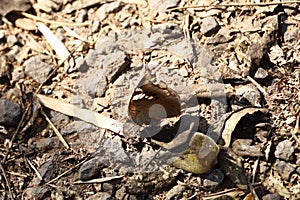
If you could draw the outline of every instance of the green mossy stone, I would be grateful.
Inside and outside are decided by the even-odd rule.
[[[190,143],[188,148],[184,151],[180,157],[173,158],[169,160],[172,165],[183,170],[197,174],[202,174],[208,172],[211,168],[215,161],[217,157],[219,152],[219,148],[217,144],[209,137],[201,133],[197,132],[193,136]]]

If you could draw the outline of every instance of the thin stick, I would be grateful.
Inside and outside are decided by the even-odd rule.
[[[42,180],[43,180],[42,176],[41,175],[35,167],[31,162],[30,160],[26,158],[26,160],[30,166],[34,171],[39,179]]]
[[[90,22],[80,23],[70,22],[72,23],[66,22],[60,22],[49,20],[33,15],[29,14],[25,12],[21,12],[22,15],[33,20],[34,20],[46,23],[59,25],[62,26],[86,26],[90,25]]]
[[[247,76],[247,79],[258,88],[259,91],[262,92],[266,99],[269,95],[262,86],[258,83],[252,78],[249,76]]]
[[[14,195],[10,187],[10,184],[7,178],[3,165],[0,163],[0,167],[5,180],[7,186],[10,194],[10,199],[14,200],[12,199],[14,199]]]
[[[117,179],[123,178],[123,176],[119,175],[121,176],[107,177],[106,177],[95,179],[90,180],[86,181],[77,181],[73,183],[75,184],[85,184],[98,183],[102,183]]]
[[[245,193],[241,190],[237,188],[230,188],[232,189],[227,189],[223,191],[218,192],[203,196],[202,199],[207,200],[212,199],[216,199],[214,198],[220,197],[226,194],[228,195],[232,193],[240,194],[244,194]]]
[[[252,182],[248,185],[250,185],[250,189],[252,194],[253,195],[255,200],[259,200],[259,197],[258,197],[254,187],[253,186],[253,185],[255,181],[255,177],[258,166],[260,159],[259,157],[255,162],[254,165],[252,175]]]
[[[37,94],[41,91],[42,87],[57,71],[62,65],[65,61],[69,59],[73,54],[81,45],[80,45],[72,51],[70,53],[68,57],[63,60],[60,61],[60,62],[54,69],[47,77],[45,81],[41,83],[35,92],[35,94]]]
[[[41,112],[43,116],[44,116],[46,120],[49,124],[59,139],[68,150],[70,148],[68,144],[65,140],[61,134],[55,126],[51,121],[45,112],[41,109]]]
[[[260,160],[259,156],[258,159],[255,161],[252,174],[252,180],[251,184],[253,185],[255,182],[255,177],[258,166]]]
[[[226,4],[208,5],[199,5],[179,7],[168,9],[170,11],[182,9],[195,8],[195,9],[200,8],[205,8],[209,7],[213,8],[228,7],[233,7],[250,6],[267,6],[276,5],[287,4],[300,3],[300,1],[298,0],[294,1],[277,2],[259,3],[242,3],[230,4]]]
[[[89,156],[87,156],[84,160],[74,166],[68,170],[59,175],[46,183],[47,184],[49,184],[59,179],[65,175],[72,171],[81,165],[85,162],[91,157]]]

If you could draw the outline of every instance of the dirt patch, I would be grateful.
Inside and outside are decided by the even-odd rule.
[[[218,1],[133,1],[126,0],[114,1],[31,1],[2,1],[0,8],[0,106],[0,148],[1,168],[0,199],[7,199],[300,199],[300,153],[299,107],[300,57],[299,28],[300,22],[299,3],[289,1],[284,4],[265,1],[244,2]]]

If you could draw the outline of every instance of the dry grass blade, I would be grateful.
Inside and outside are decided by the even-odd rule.
[[[235,199],[236,198],[239,196],[244,195],[245,193],[245,192],[238,189],[232,188],[234,189],[229,189],[224,191],[218,192],[208,195],[204,197],[201,198],[204,200],[208,200],[212,199],[221,198],[227,196],[229,196]]]
[[[275,1],[275,2],[257,3],[233,3],[225,4],[209,5],[194,5],[174,8],[168,9],[169,11],[181,9],[195,8],[209,8],[207,7],[214,8],[230,7],[234,7],[251,6],[269,6],[276,5],[289,4],[300,3],[300,1],[298,0],[294,1],[287,1],[281,2]]]
[[[31,19],[34,20],[46,23],[59,25],[62,26],[87,26],[91,24],[89,22],[85,23],[80,23],[70,22],[72,23],[66,22],[60,22],[49,20],[39,17],[29,14],[25,12],[22,12],[21,14],[26,17]]]
[[[51,31],[46,25],[40,22],[38,22],[36,23],[39,30],[44,36],[48,42],[54,50],[58,56],[59,56],[61,60],[65,60],[70,54],[66,47],[65,46]]]
[[[37,95],[43,105],[49,108],[64,114],[78,118],[86,122],[91,123],[101,128],[107,129],[117,133],[121,132],[123,125],[122,123],[113,119],[98,113],[85,109],[80,108],[71,104],[63,102],[57,99],[52,98],[42,95]]]
[[[300,115],[298,115],[296,119],[296,124],[294,130],[292,131],[292,135],[294,139],[297,143],[299,148],[300,148],[300,140],[297,136],[296,134],[300,132],[300,126],[299,128],[300,119]]]
[[[68,150],[70,148],[68,144],[64,139],[63,137],[55,126],[51,121],[44,111],[42,109],[41,112],[43,116],[44,116],[46,120],[49,124],[59,139]]]
[[[107,177],[95,179],[90,180],[86,181],[77,181],[73,183],[75,184],[85,184],[98,183],[102,183],[118,179],[123,178],[123,176],[115,176],[111,177]]]
[[[0,162],[0,167],[4,178],[10,194],[10,199],[14,199],[14,195],[11,189],[10,184],[8,180],[6,175],[5,170],[2,164]]]
[[[85,42],[89,42],[88,41],[79,35],[77,33],[66,26],[63,26],[63,29],[71,36]]]

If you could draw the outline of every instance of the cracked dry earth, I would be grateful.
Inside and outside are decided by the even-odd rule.
[[[0,0],[0,181],[0,199],[205,199],[300,199],[300,132],[299,127],[300,37],[299,33],[300,17],[299,3],[292,1],[282,3],[267,1],[255,1],[173,0],[169,1],[155,0],[119,0],[115,1],[75,0],[48,0],[42,1],[30,0]]]

